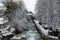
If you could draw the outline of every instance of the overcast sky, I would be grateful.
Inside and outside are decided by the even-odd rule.
[[[36,1],[37,0],[23,0],[25,4],[27,9],[29,10],[27,11],[32,11],[34,14],[35,10],[34,12]]]

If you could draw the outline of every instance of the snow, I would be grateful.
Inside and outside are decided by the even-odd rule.
[[[6,21],[3,17],[1,18],[0,19],[0,24],[3,24],[9,21],[6,19]]]
[[[1,33],[3,36],[11,35],[13,31],[15,31],[15,29],[13,27],[11,27],[11,25],[8,25],[8,27],[4,29],[0,29]],[[10,31],[8,31],[8,28]],[[11,28],[10,27],[11,27]],[[10,29],[9,29],[10,28]]]
[[[4,9],[3,10],[3,11],[7,9],[3,3],[0,3],[0,10]]]
[[[37,20],[34,20],[37,26],[41,31],[44,35],[48,35],[48,30],[46,30],[41,26]]]
[[[34,14],[35,10],[35,5],[37,0],[23,0],[25,4],[27,9],[29,10],[27,11],[32,11]]]
[[[6,0],[0,0],[0,2],[6,2]]]
[[[49,36],[49,37],[54,39],[58,39],[58,37],[54,36]]]

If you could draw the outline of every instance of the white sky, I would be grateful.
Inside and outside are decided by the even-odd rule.
[[[27,9],[29,10],[27,11],[32,11],[34,14],[35,10],[34,12],[36,1],[37,0],[23,0],[25,4]]]

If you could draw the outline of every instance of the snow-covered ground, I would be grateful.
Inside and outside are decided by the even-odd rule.
[[[14,37],[10,39],[14,40],[12,39],[21,40],[40,40],[40,37],[36,30],[34,31],[30,30],[26,32],[19,35],[14,36]]]

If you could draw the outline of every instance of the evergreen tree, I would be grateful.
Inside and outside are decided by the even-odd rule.
[[[8,2],[8,4],[12,5],[12,8],[11,8],[13,11],[11,15],[12,15],[12,17],[11,16],[13,22],[15,22],[15,23],[17,26],[14,27],[19,31],[22,31],[23,32],[30,29],[34,29],[32,28],[34,26],[32,22],[28,22],[26,17],[27,17],[28,12],[27,9],[25,8],[25,5],[24,2],[22,0],[14,0],[12,1],[12,4],[10,3],[11,1]],[[16,9],[14,7],[16,7],[16,5],[18,5],[18,7]],[[14,3],[14,4],[13,3]],[[12,4],[13,4],[13,5]],[[10,7],[9,8],[10,8]],[[14,9],[13,8],[14,8]]]

